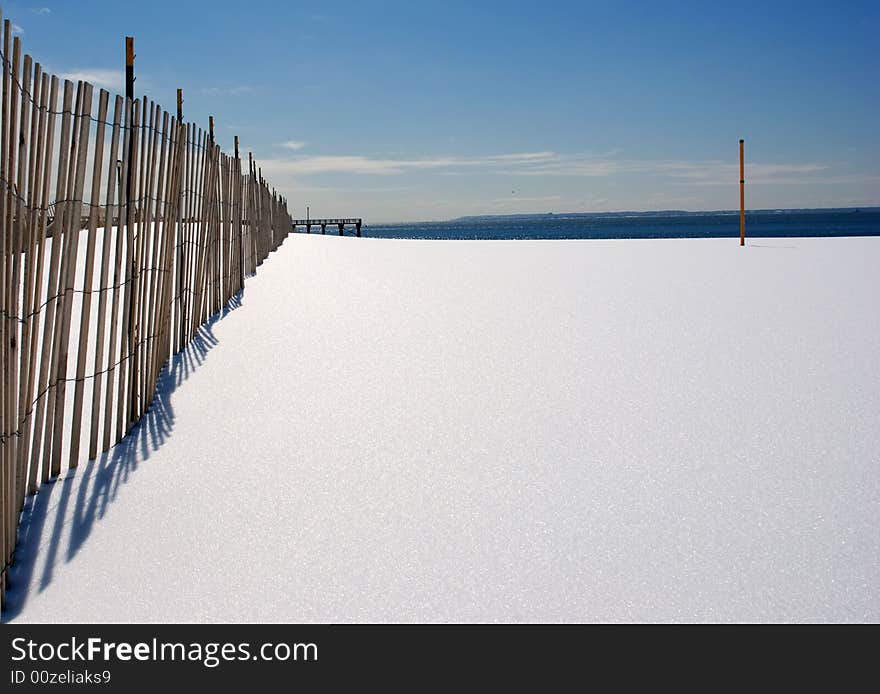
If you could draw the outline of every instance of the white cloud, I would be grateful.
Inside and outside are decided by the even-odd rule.
[[[378,221],[439,219],[469,214],[680,209],[733,209],[738,203],[738,164],[735,147],[731,159],[651,159],[628,156],[628,152],[609,150],[594,153],[502,152],[480,156],[440,155],[428,157],[411,157],[399,152],[387,155],[346,154],[305,156],[304,152],[275,150],[279,156],[260,162],[265,176],[288,197],[291,205],[304,215],[306,202],[316,209],[330,209],[333,215],[350,214]],[[779,159],[746,163],[747,199],[750,208],[862,206],[876,203],[880,175],[875,171],[860,172],[847,162],[794,162]]]
[[[51,9],[47,7],[38,7],[36,8],[30,8],[29,11],[34,14],[42,15],[46,15],[51,14]]]
[[[125,81],[125,76],[122,70],[95,68],[97,69],[75,69],[60,75],[62,79],[66,79],[74,82],[80,80],[91,83],[94,86],[111,90],[120,91],[124,89]]]
[[[734,186],[739,180],[738,163],[715,160],[650,160],[628,159],[615,152],[599,154],[560,154],[548,151],[494,154],[474,157],[444,156],[417,158],[390,157],[386,158],[361,155],[296,155],[265,160],[261,162],[265,175],[283,179],[322,174],[353,174],[390,176],[422,171],[439,176],[493,175],[498,176],[526,176],[540,178],[564,177],[573,178],[652,177],[651,187],[663,183],[678,186]],[[797,185],[847,183],[871,183],[872,176],[848,175],[829,164],[817,163],[753,162],[746,165],[747,185]],[[294,150],[293,142],[281,145]]]
[[[738,164],[718,161],[631,160],[605,156],[592,156],[568,155],[526,166],[496,172],[514,175],[538,176],[599,177],[627,174],[658,175],[697,185],[727,185],[739,179]],[[797,164],[779,163],[753,163],[746,166],[747,180],[752,183],[809,182],[818,180],[813,175],[829,169],[828,165],[816,163]]]
[[[25,33],[23,28],[19,25],[15,23],[12,23],[11,27],[13,35],[14,34],[21,35]]]
[[[304,141],[290,140],[279,144],[280,147],[292,150],[299,150],[304,148],[308,144]]]
[[[658,173],[666,173],[687,183],[698,185],[728,185],[739,180],[739,166],[735,163],[716,162],[684,162],[664,163],[664,168],[658,169]],[[798,164],[754,163],[746,165],[746,182],[754,184],[787,183],[785,184],[825,181],[825,177],[818,178],[814,175],[829,169],[827,165],[815,163]]]
[[[552,160],[556,155],[551,152],[537,152],[494,155],[479,157],[464,157],[448,156],[416,159],[376,158],[358,155],[341,155],[303,156],[285,159],[271,159],[264,162],[264,168],[277,172],[297,174],[338,173],[347,173],[385,175],[399,174],[409,170],[439,170],[454,167],[483,168],[501,165],[517,166]]]

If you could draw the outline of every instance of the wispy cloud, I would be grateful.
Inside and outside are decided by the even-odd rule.
[[[560,154],[549,151],[505,153],[472,157],[454,156],[440,156],[419,158],[379,157],[360,155],[337,155],[293,156],[262,160],[263,170],[278,176],[304,176],[332,173],[388,176],[421,171],[443,176],[483,175],[588,178],[624,176],[649,176],[661,178],[674,185],[715,186],[731,185],[739,179],[738,163],[713,160],[649,160],[629,159],[616,152],[601,154]],[[754,184],[796,185],[835,182],[842,174],[829,164],[817,163],[754,162],[746,166],[747,183]],[[280,145],[295,151],[301,143],[293,141]],[[865,182],[865,178],[856,176],[859,181]]]
[[[412,159],[390,158],[379,158],[357,155],[302,156],[284,159],[272,159],[264,161],[264,168],[275,172],[296,174],[345,173],[384,175],[400,174],[412,170],[438,170],[454,168],[482,168],[505,165],[512,166],[522,165],[551,160],[555,155],[550,152],[535,152],[494,155],[479,157],[466,157],[448,156]]]
[[[25,33],[24,29],[19,25],[15,23],[12,23],[11,28],[13,34],[21,35]]]
[[[524,163],[529,162],[551,161],[557,159],[558,155],[553,152],[545,151],[541,152],[519,153],[492,156],[487,158],[498,161],[507,161]]]
[[[304,141],[294,140],[289,140],[277,145],[280,147],[291,150],[299,150],[304,148],[308,143]]]
[[[34,7],[29,9],[29,11],[34,14],[42,15],[46,15],[51,14],[51,9],[48,7]]]
[[[83,81],[88,82],[97,87],[112,90],[120,91],[124,88],[125,80],[124,72],[120,70],[99,68],[89,69],[75,69],[65,73],[61,74],[61,78],[73,81]]]
[[[216,96],[234,96],[248,93],[253,91],[253,87],[250,85],[232,85],[230,86],[219,86],[205,87],[200,89],[201,93]]]
[[[646,175],[663,176],[696,185],[728,185],[739,178],[738,164],[719,161],[653,160],[635,160],[609,156],[575,155],[560,155],[551,160],[538,162],[530,165],[504,169],[495,172],[512,175],[550,177],[554,176],[577,177],[603,177],[615,175]],[[827,170],[830,165],[817,163],[794,164],[786,163],[752,163],[747,166],[747,177],[751,183],[777,183],[810,182],[818,180],[816,175]]]
[[[825,181],[825,177],[815,176],[829,169],[828,165],[815,163],[797,164],[753,163],[746,166],[746,179],[749,184],[794,184],[814,182],[820,180]],[[738,164],[716,162],[683,162],[663,163],[663,168],[658,168],[657,173],[664,173],[680,179],[684,183],[699,185],[729,185],[739,179]]]

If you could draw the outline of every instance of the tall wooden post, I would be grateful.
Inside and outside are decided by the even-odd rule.
[[[134,99],[134,62],[135,58],[134,47],[134,37],[125,37],[126,53],[126,89],[125,96],[127,100],[133,103]],[[126,154],[126,159],[128,163],[128,170],[126,173],[126,219],[128,219],[130,210],[133,172],[131,150],[131,138],[129,138],[129,150]]]
[[[239,259],[240,289],[243,290],[245,279],[244,256],[243,236],[244,234],[242,219],[243,213],[241,195],[239,189],[238,202],[238,209],[236,215],[236,225],[239,238]],[[234,161],[236,181],[240,179],[241,173],[241,169],[239,149],[239,139],[237,135],[234,136],[234,153],[235,161]]]
[[[183,102],[182,95],[182,89],[178,88],[177,91],[177,119],[179,123],[183,121],[183,115],[182,106]]]
[[[125,37],[126,47],[126,98],[130,99],[134,99],[133,87],[134,89],[134,61],[135,57],[134,48],[134,37]]]
[[[133,202],[134,156],[136,152],[137,109],[134,104],[134,63],[135,57],[133,37],[126,37],[126,101],[131,114],[131,130],[128,140],[126,186],[126,234],[134,220],[131,207]],[[136,418],[137,401],[136,397],[138,358],[137,342],[138,338],[136,319],[137,293],[133,288],[129,293],[127,311],[128,341],[127,350],[131,360],[127,366],[129,377],[129,406],[123,430],[127,433],[129,426]],[[137,287],[138,265],[136,254],[130,247],[129,251],[130,279],[132,288]],[[120,373],[120,392],[122,392],[123,377]],[[117,231],[121,233],[121,228]]]
[[[740,138],[739,143],[740,169],[740,246],[744,246],[745,234],[744,193],[744,140]]]
[[[209,115],[209,136],[210,142],[213,146],[215,140],[214,135],[214,117]]]

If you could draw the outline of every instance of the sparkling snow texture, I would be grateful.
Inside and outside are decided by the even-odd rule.
[[[25,518],[7,619],[42,622],[677,621],[880,621],[880,238],[759,239],[740,250],[735,239],[575,241],[408,241],[295,235],[248,280],[241,304],[216,319],[164,376],[153,409],[125,443],[40,492]]]

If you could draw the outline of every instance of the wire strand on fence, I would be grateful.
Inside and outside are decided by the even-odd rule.
[[[98,110],[92,114],[95,92],[88,82],[64,80],[62,108],[58,109],[59,81],[26,55],[22,64],[20,38],[13,38],[6,19],[0,52],[2,87],[0,142],[0,357],[3,378],[0,395],[0,603],[4,595],[24,498],[61,472],[62,447],[68,446],[68,468],[78,465],[80,444],[88,439],[90,459],[123,438],[154,397],[161,372],[171,356],[190,345],[204,323],[243,289],[244,283],[292,230],[286,199],[271,189],[251,160],[244,174],[239,157],[226,155],[196,124],[179,122],[150,99],[115,100],[113,121],[108,119],[109,92],[97,91]],[[86,382],[93,383],[91,402],[86,404]],[[74,383],[72,400],[66,400],[66,386]]]

